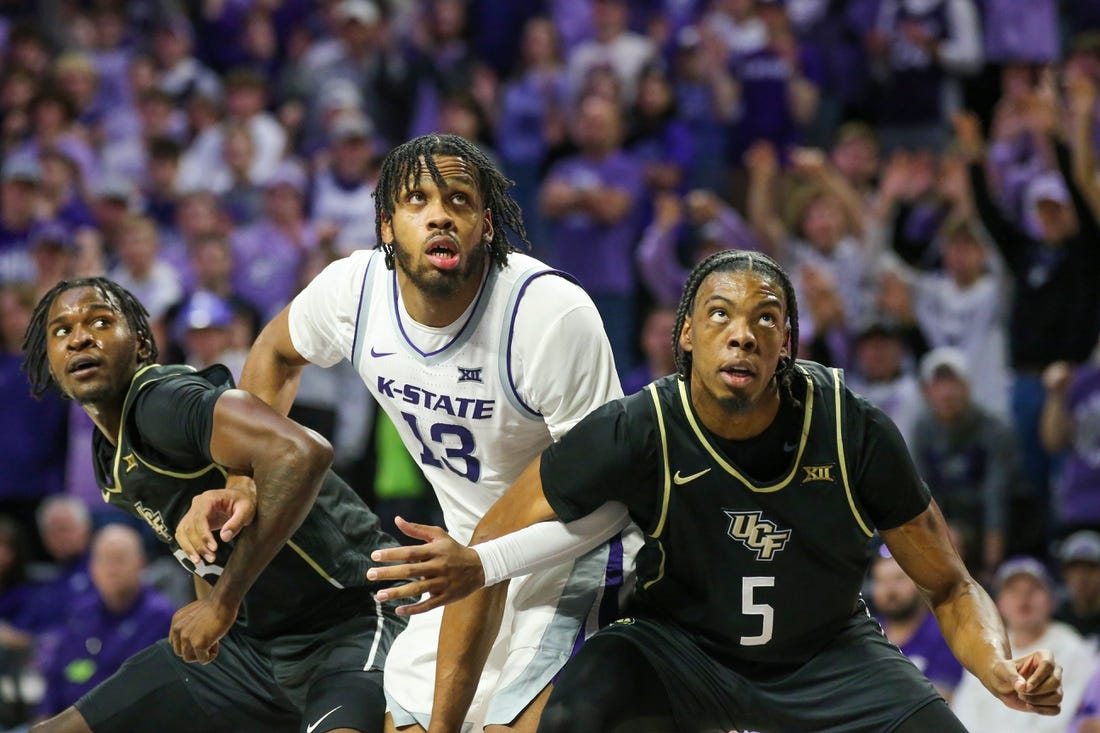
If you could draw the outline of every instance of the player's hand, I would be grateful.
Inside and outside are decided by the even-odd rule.
[[[485,578],[479,555],[474,550],[455,541],[440,527],[410,523],[398,517],[395,522],[405,535],[425,541],[422,545],[381,549],[372,553],[372,561],[401,564],[371,568],[366,577],[372,581],[398,580],[418,578],[403,585],[387,588],[376,593],[377,600],[384,601],[406,598],[418,598],[427,592],[428,596],[416,603],[400,606],[397,610],[398,615],[415,615],[463,598],[484,586]]]
[[[1001,661],[994,667],[991,680],[986,686],[1009,707],[1016,710],[1046,715],[1056,715],[1060,712],[1063,695],[1062,680],[1062,668],[1054,660],[1053,654],[1048,650],[1040,650],[1019,658]]]
[[[218,602],[212,595],[191,603],[177,611],[173,616],[169,636],[169,640],[175,653],[186,662],[197,662],[206,664],[214,660],[218,653],[219,641],[228,631],[236,619],[237,610],[228,608]]]
[[[198,564],[201,558],[209,562],[214,562],[218,544],[212,533],[218,530],[221,541],[227,542],[252,521],[255,515],[256,501],[254,484],[249,491],[232,488],[209,490],[194,497],[190,508],[177,525],[175,536],[176,542],[193,563]],[[246,479],[250,485],[252,479]]]

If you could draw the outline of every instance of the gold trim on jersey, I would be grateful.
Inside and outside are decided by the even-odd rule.
[[[341,583],[327,574],[324,570],[314,559],[292,540],[288,540],[286,544],[295,552],[315,571],[325,580],[338,589],[343,589],[344,587]]]
[[[651,384],[647,388],[650,392],[654,404],[661,443],[663,459],[663,490],[661,508],[657,523],[650,535],[656,538],[662,534],[667,517],[670,498],[671,483],[667,434],[663,417],[663,413],[655,386]]]
[[[831,368],[834,386],[837,453],[841,478],[845,491],[849,507],[859,526],[866,536],[871,537],[873,533],[864,521],[856,506],[847,471],[842,429],[842,396],[840,372],[838,368]]]
[[[719,466],[742,483],[750,490],[757,493],[772,493],[788,486],[798,473],[810,430],[814,391],[811,376],[799,367],[806,379],[807,384],[804,420],[796,456],[789,474],[774,484],[760,486],[742,474],[733,466],[713,447],[696,420],[686,385],[686,380],[678,380],[678,385],[685,415],[699,441]]]
[[[139,454],[133,451],[122,457],[121,448],[124,444],[124,433],[127,417],[124,413],[120,422],[117,438],[115,457],[113,468],[114,488],[109,488],[103,493],[121,493],[122,485],[119,472],[120,460],[127,460],[126,474],[133,468],[131,462],[136,458],[142,465],[156,473],[174,478],[185,479],[191,479],[199,477],[215,469],[221,472],[223,476],[227,475],[226,471],[216,463],[211,463],[195,472],[177,472],[161,468],[150,463]],[[123,403],[125,405],[129,403],[134,384],[143,373],[152,368],[160,366],[159,364],[151,364],[141,368],[135,373]],[[171,375],[166,376],[144,382],[138,389],[143,389],[164,379]]]
[[[667,517],[670,499],[671,483],[667,434],[663,417],[663,413],[655,385],[651,384],[646,387],[649,391],[653,400],[661,443],[663,459],[662,502],[658,521],[653,531],[649,534],[654,539],[661,554],[661,559],[656,576],[643,584],[643,589],[647,589],[664,578],[666,554],[659,538],[663,531]]]

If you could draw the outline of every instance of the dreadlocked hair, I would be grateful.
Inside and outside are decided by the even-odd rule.
[[[145,343],[147,351],[141,365],[156,363],[158,351],[148,320],[148,313],[144,306],[127,290],[113,281],[102,277],[89,277],[70,280],[62,280],[47,292],[34,308],[22,345],[24,356],[22,367],[31,384],[33,394],[37,397],[44,393],[54,382],[49,369],[46,341],[47,322],[52,305],[59,295],[74,288],[89,287],[95,288],[116,311],[124,317],[131,331],[140,343]]]
[[[789,355],[780,359],[774,375],[781,395],[785,394],[792,404],[799,405],[799,401],[792,390],[799,344],[798,308],[796,295],[789,276],[775,260],[765,254],[748,250],[729,249],[712,254],[694,267],[687,280],[677,309],[675,326],[672,335],[672,346],[678,374],[683,379],[687,379],[691,373],[692,354],[681,347],[680,336],[686,318],[693,309],[697,292],[703,281],[712,273],[746,271],[759,272],[782,287],[790,330],[789,338],[790,342]]]
[[[463,159],[476,170],[476,178],[483,208],[492,211],[493,235],[486,245],[491,260],[500,268],[506,264],[508,253],[519,250],[512,244],[505,230],[510,229],[528,249],[531,245],[528,239],[520,207],[507,190],[515,183],[503,175],[476,145],[459,136],[447,134],[429,134],[412,139],[393,149],[383,161],[374,195],[375,201],[377,246],[383,250],[387,268],[394,269],[393,243],[384,243],[382,236],[382,221],[392,219],[398,196],[417,181],[426,169],[437,186],[443,186],[444,180],[435,162],[438,156],[453,156]]]

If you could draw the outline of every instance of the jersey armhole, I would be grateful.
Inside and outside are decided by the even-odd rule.
[[[874,533],[872,529],[870,520],[866,518],[865,513],[852,486],[848,469],[847,443],[844,431],[846,412],[846,400],[844,400],[844,390],[842,374],[840,369],[834,367],[830,369],[833,384],[834,398],[834,412],[837,455],[841,477],[849,507],[861,531],[868,537],[872,537]]]

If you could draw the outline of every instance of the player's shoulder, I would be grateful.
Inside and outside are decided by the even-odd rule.
[[[556,269],[533,257],[517,253],[510,253],[507,264],[498,275],[499,287],[517,306],[528,307],[552,307],[554,312],[562,312],[577,306],[594,306],[590,296],[586,293],[573,276],[563,271]],[[543,311],[544,318],[547,311]]]

